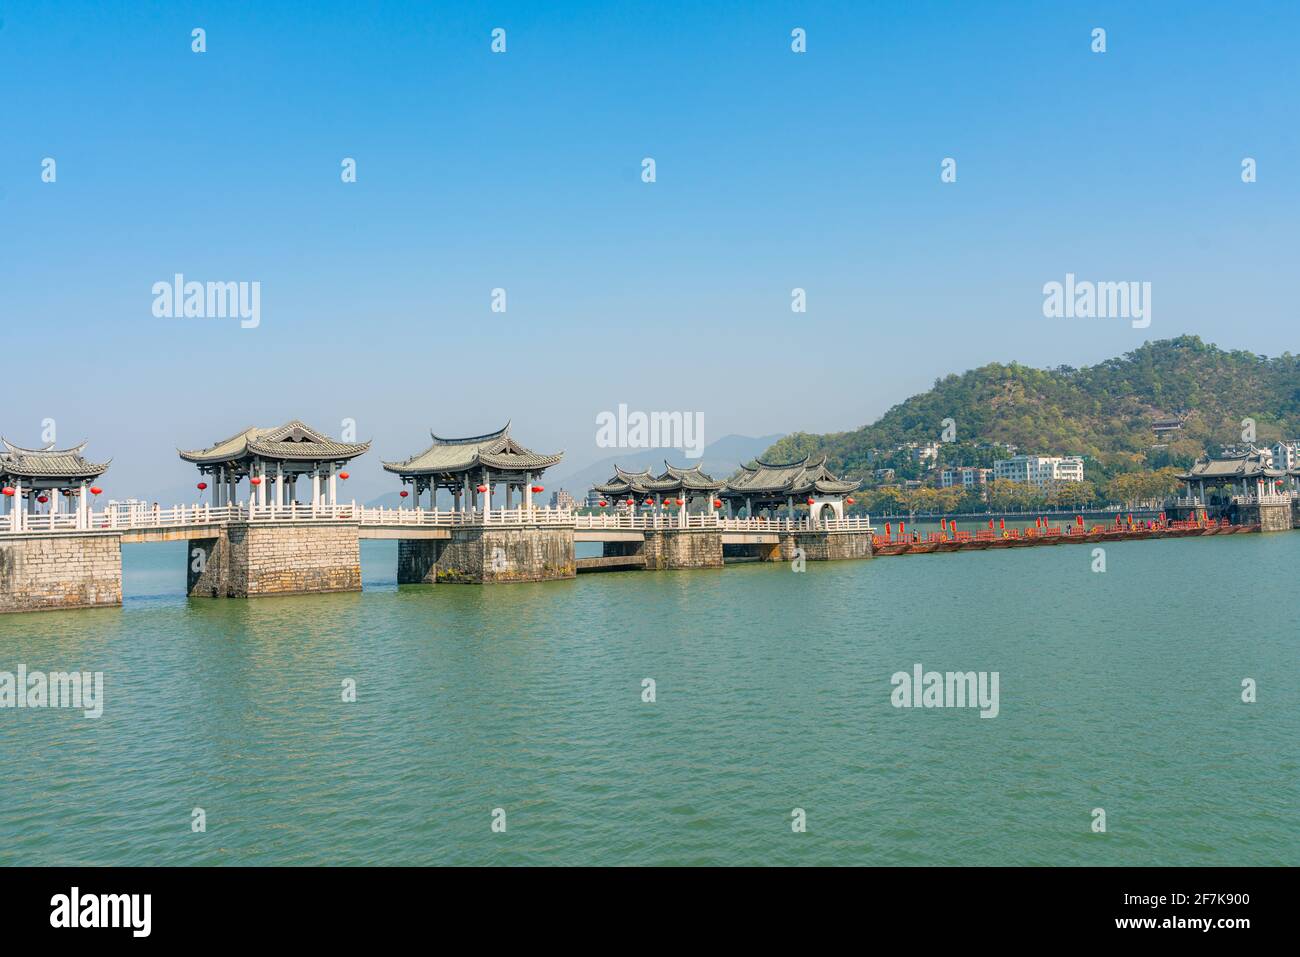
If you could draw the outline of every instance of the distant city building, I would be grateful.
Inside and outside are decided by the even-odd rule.
[[[577,508],[577,502],[574,496],[566,490],[562,488],[552,494],[550,502],[551,507],[564,510],[572,510]]]
[[[1018,455],[994,462],[994,479],[1009,480],[1039,488],[1058,482],[1082,482],[1084,477],[1084,466],[1082,457],[1076,456],[1057,457],[1022,455]]]
[[[945,469],[941,473],[940,481],[941,487],[946,488],[959,486],[965,489],[969,489],[985,485],[993,479],[993,469],[973,467],[954,467]]]
[[[586,500],[586,506],[589,508],[599,508],[602,501],[608,502],[607,498],[593,488],[588,493]]]
[[[910,453],[913,460],[923,465],[928,469],[934,468],[937,463],[940,447],[938,443],[931,442],[924,445],[909,445]]]
[[[1277,469],[1290,470],[1300,467],[1300,442],[1294,441],[1280,441],[1272,447],[1272,466]]]

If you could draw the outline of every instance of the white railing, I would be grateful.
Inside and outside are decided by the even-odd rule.
[[[113,503],[100,510],[87,510],[84,518],[75,512],[28,514],[20,511],[0,518],[0,533],[52,532],[86,530],[161,530],[240,522],[256,523],[325,522],[353,523],[365,527],[556,526],[585,530],[616,529],[639,530],[710,529],[729,531],[783,532],[804,531],[874,531],[868,516],[854,516],[811,523],[805,518],[727,518],[717,513],[622,512],[579,515],[567,509],[520,506],[516,508],[468,511],[357,506],[355,502],[336,505],[234,505],[217,507],[196,504],[163,507],[146,503]]]
[[[573,526],[575,517],[571,511],[564,509],[518,506],[520,507],[492,509],[485,514],[483,510],[465,511],[429,509],[366,507],[360,508],[357,519],[362,526],[406,526],[423,527],[536,525],[553,526]]]
[[[56,513],[29,513],[17,511],[0,519],[0,533],[21,533],[88,530],[158,530],[240,522],[262,523],[321,522],[355,523],[364,526],[387,526],[446,527],[472,525],[508,526],[521,525],[572,526],[575,518],[571,511],[546,507],[501,509],[469,511],[358,506],[354,503],[313,506],[309,504],[277,505],[236,505],[216,507],[205,505],[159,506],[146,503],[114,503],[100,510],[88,510],[83,519],[76,511]]]
[[[811,524],[807,518],[727,518],[719,514],[700,513],[688,514],[684,519],[680,514],[654,513],[632,514],[621,512],[612,514],[575,515],[575,527],[580,530],[620,529],[633,530],[670,530],[684,528],[706,528],[730,531],[777,532],[812,531],[875,531],[868,516],[852,516],[842,519],[828,519]]]
[[[1287,493],[1249,493],[1245,495],[1238,495],[1233,497],[1233,501],[1238,504],[1250,505],[1267,504],[1277,505],[1290,504],[1291,496]]]

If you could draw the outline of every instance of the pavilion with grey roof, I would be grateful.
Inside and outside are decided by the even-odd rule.
[[[432,444],[423,451],[401,461],[382,463],[385,470],[398,475],[403,483],[411,483],[414,493],[414,505],[418,508],[423,492],[429,491],[429,507],[434,507],[437,489],[445,489],[453,495],[457,511],[483,510],[485,514],[490,513],[492,495],[500,486],[504,491],[505,508],[512,507],[512,494],[516,489],[522,491],[522,504],[531,509],[534,495],[543,489],[535,483],[547,469],[561,461],[563,453],[538,453],[518,443],[512,436],[509,421],[501,429],[481,435],[461,438],[446,438],[431,432]]]
[[[311,503],[314,507],[337,505],[337,480],[349,477],[343,468],[350,460],[369,450],[370,442],[358,443],[339,442],[296,419],[274,428],[251,427],[202,449],[178,451],[181,458],[197,465],[200,475],[213,477],[213,506],[236,504],[239,481],[249,479],[249,502],[258,506],[273,504],[284,506],[297,502],[297,482],[300,477],[311,481]]]
[[[68,507],[73,505],[71,499],[76,496],[75,506],[79,527],[85,527],[89,507],[86,493],[97,494],[101,491],[92,483],[109,468],[111,462],[91,463],[82,454],[86,442],[67,449],[56,449],[51,445],[38,449],[19,447],[0,437],[4,449],[0,453],[0,491],[3,495],[5,513],[11,517],[10,528],[17,530],[22,512],[35,513],[40,505],[48,505],[48,512],[55,514],[63,511],[63,500],[68,499]]]
[[[789,516],[793,518],[796,502],[808,504],[811,521],[816,522],[826,507],[830,508],[837,519],[844,519],[843,508],[846,498],[861,486],[861,481],[840,480],[827,468],[825,455],[815,459],[810,456],[788,463],[769,463],[757,459],[752,465],[742,465],[740,470],[728,480],[718,497],[727,502],[729,515],[733,509],[744,507],[748,516],[753,517],[763,510],[771,511],[784,506]]]
[[[707,511],[712,513],[717,493],[725,486],[725,482],[715,480],[697,466],[686,468],[674,467],[665,461],[665,471],[656,477],[649,468],[639,472],[631,472],[615,466],[615,474],[605,483],[593,486],[593,490],[617,503],[664,506],[671,500],[688,508],[693,499],[704,498],[707,503]]]
[[[1251,445],[1247,450],[1214,457],[1205,455],[1196,461],[1189,471],[1178,475],[1177,479],[1188,487],[1188,499],[1200,505],[1220,504],[1227,505],[1233,497],[1239,496],[1246,501],[1258,501],[1262,496],[1282,494],[1281,487],[1289,484],[1291,477],[1298,473],[1272,467],[1271,452]]]

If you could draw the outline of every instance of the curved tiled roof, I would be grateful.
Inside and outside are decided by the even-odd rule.
[[[540,471],[556,464],[562,459],[563,453],[544,454],[535,452],[514,441],[510,434],[510,422],[500,429],[478,436],[459,438],[446,438],[431,432],[433,444],[423,451],[403,461],[382,463],[385,470],[403,475],[422,475],[458,473],[482,467],[503,471]]]
[[[280,426],[272,428],[251,427],[215,443],[209,447],[190,451],[177,450],[183,460],[202,464],[214,464],[236,461],[255,456],[265,459],[303,461],[332,461],[349,460],[367,451],[371,443],[341,443],[295,419]]]
[[[721,496],[742,499],[746,497],[799,498],[814,492],[823,495],[846,494],[860,488],[860,481],[838,479],[826,466],[826,455],[813,460],[810,455],[796,461],[784,463],[770,463],[755,459],[754,465],[742,465],[740,471],[728,480]]]
[[[724,487],[724,482],[716,481],[698,466],[687,468],[675,468],[665,461],[665,471],[657,477],[653,476],[649,468],[637,473],[627,471],[615,466],[615,475],[606,483],[592,487],[598,493],[614,495],[663,493],[676,491],[699,492],[715,492]]]
[[[1279,478],[1288,474],[1287,470],[1273,468],[1264,464],[1264,450],[1253,449],[1249,451],[1215,458],[1204,456],[1196,461],[1189,471],[1177,476],[1181,481],[1219,481],[1258,478]]]
[[[0,438],[5,450],[0,453],[0,475],[8,475],[21,478],[42,479],[93,479],[107,470],[112,462],[96,463],[88,462],[81,454],[86,442],[67,449],[54,449],[51,445],[41,449],[29,449],[12,444],[6,439]]]

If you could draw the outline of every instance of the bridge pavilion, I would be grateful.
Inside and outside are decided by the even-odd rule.
[[[661,508],[670,500],[679,501],[688,509],[693,499],[704,498],[706,502],[706,511],[711,514],[714,510],[714,502],[718,492],[725,486],[725,482],[715,480],[697,466],[689,468],[676,468],[665,462],[665,472],[655,477],[649,468],[639,472],[631,472],[615,466],[615,474],[605,483],[593,486],[593,490],[617,504],[624,504],[630,499],[637,505],[654,504]]]
[[[1226,512],[1236,497],[1246,504],[1256,503],[1273,497],[1289,495],[1292,472],[1272,467],[1272,457],[1269,451],[1252,446],[1247,450],[1217,457],[1203,456],[1194,463],[1190,470],[1177,476],[1178,480],[1186,486],[1187,494],[1180,503],[1203,507],[1218,505],[1220,512]]]
[[[67,511],[73,511],[72,497],[76,496],[75,509],[78,527],[86,527],[88,523],[89,503],[86,493],[98,494],[99,489],[93,485],[94,481],[107,470],[111,462],[90,463],[83,456],[84,442],[72,448],[58,449],[48,446],[42,449],[29,449],[17,446],[0,437],[4,449],[0,453],[0,485],[6,514],[19,517],[16,522],[11,519],[11,526],[17,531],[23,511],[35,514],[38,504],[48,504],[48,512],[56,514],[64,511],[62,500],[68,498]]]
[[[522,504],[531,510],[534,492],[542,491],[536,484],[545,470],[561,461],[563,453],[538,453],[519,444],[512,436],[508,422],[500,430],[482,435],[459,438],[445,438],[431,432],[432,444],[423,451],[399,462],[383,462],[383,468],[413,486],[413,506],[419,507],[423,493],[429,491],[429,508],[435,507],[437,489],[445,489],[453,495],[456,511],[483,509],[485,516],[490,513],[492,494],[501,486],[504,490],[504,502],[507,509],[512,507],[514,489],[522,493]]]
[[[367,451],[371,443],[340,443],[296,419],[274,428],[249,428],[206,448],[188,451],[178,450],[181,459],[197,464],[201,477],[211,476],[213,506],[236,504],[239,482],[246,477],[250,480],[248,501],[259,506],[270,504],[287,505],[296,502],[297,482],[300,478],[311,482],[311,505],[330,506],[337,504],[338,479],[348,477],[343,469],[349,461]]]
[[[745,508],[747,516],[753,517],[765,509],[771,512],[784,505],[790,518],[794,518],[796,502],[808,505],[811,521],[815,523],[826,508],[830,508],[836,519],[843,519],[845,499],[860,487],[862,482],[838,479],[826,466],[826,455],[816,459],[806,456],[801,460],[781,464],[769,463],[757,460],[751,465],[742,465],[740,470],[728,480],[718,497],[727,503],[729,516],[733,509]]]

